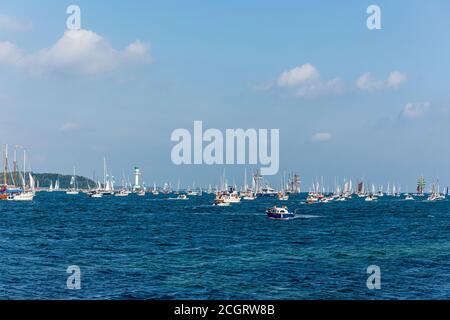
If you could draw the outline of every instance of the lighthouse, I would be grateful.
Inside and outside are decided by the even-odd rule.
[[[134,180],[133,191],[140,191],[142,188],[140,184],[140,179],[141,173],[139,168],[138,167],[134,167]]]

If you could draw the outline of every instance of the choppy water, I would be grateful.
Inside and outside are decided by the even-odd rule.
[[[311,205],[301,204],[306,195],[294,196],[286,203],[290,210],[296,210],[300,217],[290,221],[275,221],[267,218],[263,210],[277,201],[266,199],[259,199],[225,207],[211,207],[212,196],[195,197],[187,201],[167,200],[167,196],[125,197],[106,197],[99,199],[44,192],[38,193],[33,203],[0,202],[0,298],[5,299],[359,299],[390,298],[399,299],[450,298],[450,202],[407,201],[386,197],[371,203],[358,199],[347,202]],[[81,269],[81,290],[68,290],[66,286],[67,275],[66,270],[69,265],[78,265]],[[369,265],[378,265],[381,269],[381,290],[368,290],[366,284],[367,276],[366,269]]]

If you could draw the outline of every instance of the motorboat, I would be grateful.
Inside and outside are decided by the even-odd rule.
[[[289,212],[286,206],[281,207],[273,206],[275,207],[268,208],[266,211],[267,216],[271,219],[280,220],[286,220],[293,219],[295,216],[295,214],[291,212]]]

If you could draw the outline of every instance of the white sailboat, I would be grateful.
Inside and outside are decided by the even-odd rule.
[[[73,174],[70,181],[70,186],[68,190],[66,192],[67,195],[78,195],[79,193],[78,185],[77,182],[76,178],[75,167],[73,169]]]
[[[31,172],[28,172],[29,178],[29,184],[27,187],[26,180],[26,150],[24,150],[23,176],[21,173],[22,181],[22,185],[23,191],[17,194],[13,194],[8,200],[17,201],[31,201],[34,199],[35,193],[35,183],[34,179],[31,174]]]
[[[58,179],[55,181],[55,185],[53,191],[59,191],[60,190],[59,183],[59,176]]]

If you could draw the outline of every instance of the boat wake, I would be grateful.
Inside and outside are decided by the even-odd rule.
[[[319,218],[322,216],[312,215],[305,215],[295,214],[297,215],[293,218],[296,219],[306,219],[315,218]]]

